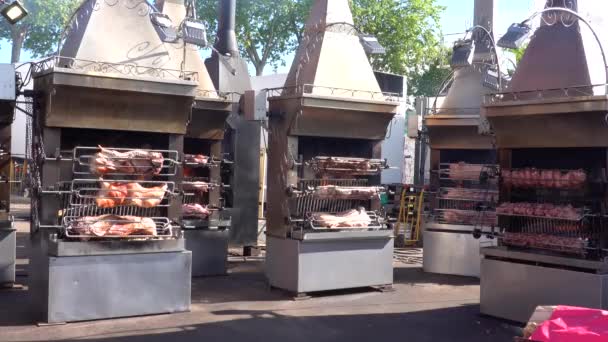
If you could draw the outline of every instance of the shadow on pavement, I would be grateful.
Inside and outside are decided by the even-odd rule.
[[[182,326],[165,331],[161,329],[136,329],[119,332],[130,336],[115,337],[102,334],[88,334],[84,331],[81,337],[69,340],[79,342],[89,342],[93,341],[108,342],[225,341],[305,342],[316,341],[346,341],[350,342],[367,341],[465,341],[469,342],[504,341],[512,341],[514,336],[520,335],[521,329],[506,324],[496,320],[476,315],[479,309],[476,305],[405,313],[314,316],[292,316],[281,311],[229,310],[211,312],[223,321],[217,322]]]

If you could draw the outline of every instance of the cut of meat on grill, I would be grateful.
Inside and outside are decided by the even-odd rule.
[[[206,182],[198,181],[194,181],[196,182],[185,182],[183,185],[184,190],[187,190],[201,192],[208,192],[211,187],[211,184]]]
[[[168,189],[167,183],[161,186],[147,188],[135,182],[131,183],[109,182],[101,182],[101,189],[98,194],[96,200],[97,206],[101,208],[113,208],[122,205],[130,205],[145,208],[152,208],[160,205]]]
[[[133,235],[150,236],[157,236],[156,223],[150,218],[146,218],[131,216],[103,215],[97,216],[81,217],[71,223],[68,229],[79,235],[98,237],[125,237]]]
[[[128,195],[128,203],[135,206],[145,208],[152,208],[160,205],[168,189],[167,183],[162,186],[147,188],[142,186],[138,183],[127,183]]]
[[[337,174],[368,173],[374,173],[379,172],[382,168],[382,164],[377,161],[367,160],[369,159],[339,157],[318,157],[313,161],[313,166],[317,171],[322,173]]]
[[[497,218],[496,213],[491,211],[483,212],[474,211],[458,210],[444,209],[446,210],[441,210],[442,219],[445,223],[452,224],[470,225],[489,226],[497,226]]]
[[[373,197],[379,195],[382,189],[378,187],[347,187],[330,185],[328,186],[320,186],[315,189],[313,194],[316,198],[321,199],[365,200],[371,199]]]
[[[206,165],[209,161],[210,157],[200,154],[195,155],[191,154],[186,154],[184,159],[187,164],[191,164]]]
[[[469,164],[462,162],[457,163],[449,164],[449,178],[453,180],[478,180],[484,167],[483,165]]]
[[[504,244],[512,246],[530,248],[545,249],[563,252],[581,254],[584,252],[585,246],[585,240],[578,238],[566,237],[544,234],[516,233],[505,233],[502,239]]]
[[[570,205],[537,204],[535,203],[502,203],[496,210],[497,214],[508,215],[528,216],[543,217],[575,221],[581,220],[584,213],[583,209],[575,208]]]
[[[127,184],[122,183],[100,182],[101,186],[101,189],[98,194],[96,200],[96,205],[101,208],[111,208],[125,204],[126,197],[128,196]]]
[[[142,150],[133,150],[125,152],[121,152],[99,146],[100,151],[93,156],[90,165],[91,172],[98,175],[116,174],[139,175],[158,175],[161,171],[163,166],[164,160],[162,153],[158,152],[153,152]]]
[[[195,217],[199,218],[204,219],[208,218],[211,214],[211,211],[205,206],[203,206],[199,204],[183,204],[182,207],[182,213],[184,217]]]
[[[328,228],[368,228],[372,221],[365,209],[361,208],[338,213],[334,215],[326,213],[317,213],[311,214],[316,226],[317,225]]]
[[[538,170],[534,168],[526,168],[517,170],[503,170],[502,173],[503,184],[506,186],[511,186],[519,188],[547,188],[569,190],[582,189],[587,181],[587,173],[583,170],[572,170],[568,171],[554,170]]]
[[[465,200],[486,201],[490,201],[497,197],[497,194],[490,191],[484,190],[478,190],[463,188],[447,188],[443,194],[441,195],[443,199],[460,199]]]

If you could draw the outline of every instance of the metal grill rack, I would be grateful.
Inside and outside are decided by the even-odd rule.
[[[149,178],[169,178],[176,175],[179,164],[177,151],[161,150],[136,150],[145,153],[156,153],[163,158],[162,165],[158,166],[159,173],[150,174],[149,170],[152,164],[141,163],[142,158],[133,158],[133,166],[131,172],[109,172],[104,174],[102,178],[91,169],[92,164],[91,160],[101,148],[89,147],[76,147],[72,152],[73,159],[60,158],[61,161],[71,161],[73,174],[79,177],[67,182],[61,182],[52,190],[44,190],[48,194],[53,193],[59,196],[62,207],[57,228],[61,229],[62,237],[69,239],[93,240],[104,239],[129,239],[138,240],[175,238],[177,235],[168,216],[168,208],[179,195],[175,181],[153,180]],[[125,223],[123,217],[130,217],[137,221],[137,218],[148,218],[155,222],[156,228],[156,235],[107,235],[101,236],[76,234],[72,229],[73,225],[85,217],[91,222],[99,224],[103,223],[107,226],[119,226]],[[106,206],[97,202],[104,199],[114,200],[122,203],[114,203]],[[116,148],[107,148],[112,151],[123,152],[134,151],[134,149]],[[104,188],[103,183],[105,183],[113,188]],[[134,196],[135,192],[142,194],[142,196]],[[153,200],[145,204],[144,200]],[[148,195],[152,190],[156,193]],[[91,219],[98,216],[99,220]],[[124,158],[118,157],[109,160]],[[142,164],[141,168],[136,164]]]
[[[368,186],[368,178],[341,178],[333,179],[325,178],[328,174],[341,176],[362,177],[375,176],[388,167],[385,161],[381,160],[358,158],[324,157],[316,157],[311,160],[302,164],[301,167],[309,167],[316,175],[325,174],[324,178],[300,179],[295,187],[290,190],[289,198],[291,234],[295,236],[294,232],[298,232],[297,236],[303,236],[304,231],[315,232],[339,232],[368,231],[379,230],[387,228],[384,212],[380,210],[372,210],[374,197],[378,197],[387,190],[383,187],[375,186]],[[331,228],[315,219],[315,214],[323,213],[333,215],[350,210],[359,210],[363,209],[372,222],[365,227],[353,227],[345,228],[337,227]],[[359,195],[342,198],[326,198],[326,196],[319,196],[318,189],[327,186],[333,186],[345,189],[370,190],[371,195],[364,199]]]
[[[100,147],[74,147],[72,160],[74,161],[72,170],[75,175],[80,175],[99,176],[91,173],[92,163],[97,152],[99,152]],[[154,176],[175,176],[177,169],[180,164],[178,160],[179,159],[179,155],[177,151],[164,150],[147,150],[139,149],[139,150],[151,153],[156,153],[162,156],[162,166],[160,166],[160,172],[152,174]],[[142,165],[144,166],[133,165],[134,172],[125,173],[123,172],[108,172],[103,175],[106,176],[135,176],[144,177],[151,175],[140,171],[151,166],[149,165]],[[128,152],[136,149],[122,148],[106,148],[118,152]],[[109,157],[108,159],[116,161],[121,161],[125,158],[117,157]],[[136,162],[142,158],[131,158],[132,161]]]
[[[121,207],[127,206],[135,200],[141,198],[133,197],[132,194],[135,191],[149,192],[151,188],[164,187],[162,196],[150,196],[157,200],[160,199],[159,204],[153,207],[168,207],[171,196],[176,196],[174,182],[152,181],[139,181],[137,182],[144,190],[130,190],[125,187],[136,182],[132,180],[104,180],[76,179],[71,182],[71,189],[70,204],[72,207],[81,206],[91,206],[96,205],[96,199],[120,200],[122,199],[126,205],[117,205]],[[122,191],[125,192],[123,196],[109,195],[108,192],[117,191],[109,189],[104,189],[103,183],[116,187],[122,187]]]
[[[216,227],[223,228],[231,226],[231,220],[229,211],[225,210],[226,203],[222,192],[230,188],[230,184],[224,184],[221,179],[212,179],[214,172],[209,172],[210,177],[185,177],[181,185],[182,201],[182,205],[200,205],[207,209],[210,213],[206,219],[196,215],[187,215],[182,210],[182,228],[187,229],[204,229]],[[225,165],[231,166],[233,162],[224,158],[219,158],[212,156],[205,156],[206,162],[202,163],[188,162],[185,160],[182,166],[193,169],[206,169],[219,168]],[[201,185],[201,189],[194,188],[197,184]],[[210,194],[217,191],[220,192],[215,196]]]
[[[308,166],[317,174],[341,175],[364,176],[376,175],[383,170],[389,168],[386,160],[376,159],[355,158],[337,157],[318,156],[305,163]]]
[[[498,170],[497,165],[487,164],[441,163],[438,169],[434,171],[438,180],[438,188],[431,195],[431,201],[433,208],[431,212],[431,220],[437,223],[444,224],[465,225],[479,227],[495,227],[497,223],[495,210],[498,199],[498,182],[497,178]]]
[[[228,165],[233,164],[233,162],[224,158],[219,158],[215,156],[208,156],[198,155],[206,161],[202,162],[197,162],[193,161],[195,155],[186,155],[183,164],[185,167],[196,168],[206,168],[219,167],[223,165]]]
[[[172,238],[174,236],[173,227],[170,220],[165,217],[150,217],[149,219],[153,221],[155,225],[156,235],[152,236],[148,235],[128,235],[128,239],[140,239],[144,240]],[[66,228],[65,233],[66,238],[71,238],[85,240],[116,239],[122,239],[126,236],[114,235],[106,236],[84,235],[80,235],[72,228],[84,217],[80,216],[66,216],[63,220],[63,224]],[[123,224],[130,224],[124,221],[126,220],[121,220],[115,217],[112,217],[107,219],[96,221],[108,224],[114,224],[118,225]]]
[[[604,232],[605,220],[604,216],[598,214],[602,209],[604,183],[586,170],[572,170],[562,169],[548,170],[528,168],[507,170],[501,176],[501,184],[509,190],[509,200],[516,203],[523,202],[556,206],[563,206],[568,205],[579,208],[580,213],[578,217],[565,218],[558,215],[544,216],[536,215],[523,215],[519,213],[498,213],[500,232],[497,236],[502,245],[511,248],[542,251],[546,253],[569,254],[573,256],[599,258],[606,254],[606,236]],[[534,175],[543,173],[547,171],[557,173],[559,177],[563,177],[573,172],[578,172],[585,175],[584,181],[580,181],[576,184],[570,184],[566,181],[560,182],[538,181]],[[534,170],[532,177],[528,174],[524,177],[513,176],[513,172],[519,171],[521,176]]]

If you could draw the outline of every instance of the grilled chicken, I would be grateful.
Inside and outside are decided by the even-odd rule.
[[[78,220],[74,221],[69,229],[80,235],[86,235],[100,237],[124,237],[134,235],[157,236],[156,223],[150,218],[146,218],[131,216],[103,215],[92,217],[93,216],[79,218]]]
[[[127,184],[121,183],[99,182],[101,183],[101,189],[96,199],[96,203],[98,207],[103,208],[111,208],[125,204],[126,197],[128,196]]]
[[[115,174],[146,175],[158,175],[161,171],[163,166],[164,160],[162,153],[142,150],[134,150],[126,152],[121,152],[99,146],[100,151],[93,156],[90,166],[91,172],[98,175]]]
[[[144,208],[152,208],[158,206],[162,201],[168,189],[167,183],[162,186],[158,187],[146,188],[142,186],[138,183],[127,183],[128,195],[128,204]]]
[[[313,213],[313,220],[317,222],[317,224],[328,228],[367,228],[371,223],[371,219],[364,209],[360,208],[347,211],[333,215],[325,213]]]
[[[122,205],[130,205],[145,208],[152,208],[160,205],[168,189],[168,185],[166,184],[160,186],[148,188],[142,186],[138,183],[101,182],[101,188],[96,199],[97,206],[101,208],[113,208]]]

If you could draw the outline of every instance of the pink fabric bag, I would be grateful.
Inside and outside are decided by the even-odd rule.
[[[564,306],[558,306],[554,311],[550,319],[536,329],[530,340],[542,342],[608,342],[608,311],[576,307]]]

